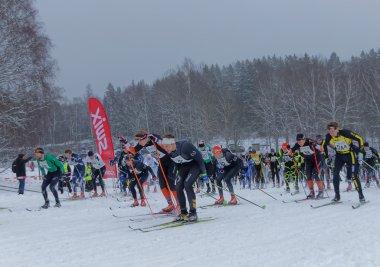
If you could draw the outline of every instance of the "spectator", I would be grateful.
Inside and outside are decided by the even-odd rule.
[[[16,160],[15,161],[15,170],[16,176],[19,182],[19,188],[18,193],[19,195],[23,195],[24,193],[25,184],[26,174],[26,169],[25,164],[33,158],[31,157],[27,158],[26,159],[24,154],[19,154]]]

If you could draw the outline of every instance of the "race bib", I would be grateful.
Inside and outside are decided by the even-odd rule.
[[[336,151],[341,152],[347,151],[350,150],[350,147],[345,140],[342,140],[335,142],[334,146],[336,150]]]
[[[50,167],[45,159],[44,161],[40,161],[40,166],[45,169],[48,170]]]
[[[372,158],[373,156],[373,154],[371,150],[367,150],[369,151],[365,151],[365,158],[368,159]]]
[[[223,167],[222,168],[226,166],[228,166],[231,164],[225,159],[227,158],[223,157],[219,159],[217,159],[219,166]]]
[[[304,147],[300,147],[300,149],[301,153],[307,156],[312,155],[314,154],[313,150],[309,147],[311,146],[302,146]]]
[[[206,160],[210,159],[210,155],[209,155],[208,151],[201,151],[202,157],[205,161]]]
[[[192,161],[192,159],[188,160],[184,159],[181,155],[179,155],[175,157],[170,158],[176,163],[179,164],[190,162]]]

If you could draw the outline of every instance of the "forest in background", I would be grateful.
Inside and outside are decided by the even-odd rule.
[[[111,80],[103,95],[94,95],[90,86],[77,89],[84,91],[83,97],[72,98],[54,81],[59,67],[51,55],[52,43],[37,18],[37,13],[32,0],[14,0],[0,2],[0,150],[59,144],[70,142],[76,143],[93,137],[90,126],[87,104],[88,97],[97,97],[103,102],[109,118],[112,132],[115,137],[119,134],[131,137],[136,129],[144,129],[156,133],[174,133],[177,138],[195,141],[201,139],[210,140],[216,137],[231,142],[253,137],[293,138],[298,131],[310,136],[325,133],[325,124],[330,121],[337,121],[342,126],[355,131],[370,139],[380,135],[380,50],[372,49],[342,61],[335,52],[328,57],[308,55],[271,56],[235,62],[225,66],[195,63],[187,57],[176,69],[170,70],[151,84],[141,81],[133,82],[128,85],[114,85]]]

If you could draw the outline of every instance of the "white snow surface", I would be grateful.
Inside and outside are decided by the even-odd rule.
[[[352,203],[359,200],[356,192],[341,193],[342,204],[315,209],[309,206],[329,202],[330,199],[305,201],[301,203],[282,203],[282,200],[300,199],[304,197],[303,193],[293,196],[284,193],[284,188],[269,188],[264,190],[276,197],[278,202],[257,190],[241,189],[236,185],[236,193],[254,202],[267,205],[265,211],[241,199],[241,205],[216,208],[198,209],[198,218],[213,217],[217,219],[211,221],[146,233],[130,230],[128,226],[148,226],[171,220],[173,218],[148,216],[130,217],[143,220],[134,223],[127,218],[116,218],[111,215],[130,216],[150,213],[148,207],[129,208],[131,202],[130,197],[124,198],[127,202],[118,202],[110,178],[107,182],[109,196],[105,198],[97,198],[73,201],[67,199],[67,194],[60,195],[63,207],[31,212],[25,208],[36,209],[44,203],[41,193],[27,192],[22,197],[15,193],[0,190],[0,207],[13,210],[0,209],[0,266],[25,267],[64,266],[163,266],[167,267],[176,266],[270,266],[340,266],[345,267],[380,266],[380,233],[379,198],[380,190],[374,187],[365,190],[364,195],[371,202],[355,210],[351,208]],[[152,210],[157,212],[166,205],[162,193],[147,193]],[[0,184],[17,188],[17,180],[4,179],[10,175],[2,173],[0,177]],[[26,189],[39,189],[40,180],[29,179]],[[197,196],[198,205],[213,203],[214,198]],[[52,195],[49,190],[50,201],[54,204]],[[346,184],[342,182],[341,189],[345,188]],[[329,191],[331,197],[334,191]]]

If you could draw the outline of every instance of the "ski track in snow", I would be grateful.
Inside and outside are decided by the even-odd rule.
[[[340,266],[345,267],[380,266],[378,254],[380,247],[379,189],[365,189],[364,193],[370,203],[356,210],[351,209],[352,202],[358,202],[357,192],[341,193],[342,204],[315,209],[310,209],[310,204],[318,205],[331,200],[305,201],[301,203],[284,203],[280,201],[303,198],[302,193],[295,196],[286,195],[280,196],[284,189],[270,188],[266,190],[280,200],[274,200],[257,190],[236,190],[237,193],[259,204],[266,204],[266,209],[262,210],[242,200],[239,206],[218,208],[198,209],[199,218],[212,216],[218,219],[212,221],[146,233],[130,230],[127,225],[138,227],[147,226],[172,220],[171,216],[158,218],[138,217],[145,220],[136,223],[124,218],[114,218],[112,214],[129,216],[149,213],[148,207],[129,208],[131,201],[129,197],[127,202],[118,202],[113,197],[90,199],[83,201],[62,201],[62,207],[34,212],[25,211],[25,208],[35,209],[43,204],[43,198],[39,193],[25,192],[24,197],[11,192],[0,191],[0,207],[12,208],[13,212],[0,208],[0,266],[39,266],[167,266],[309,266]],[[158,211],[166,205],[161,193],[147,193],[153,210]],[[211,204],[214,200],[209,197],[197,198],[199,205]],[[18,183],[0,180],[0,184],[14,186]],[[27,188],[38,188],[38,182],[29,182]],[[108,180],[108,192],[113,195],[112,182]],[[49,197],[53,204],[51,191]],[[117,209],[120,205],[126,209]],[[330,197],[334,193],[329,191]],[[116,208],[111,211],[110,206]],[[67,197],[65,192],[62,197]]]

